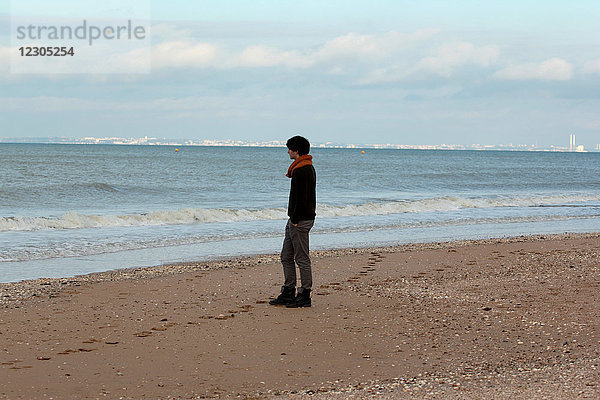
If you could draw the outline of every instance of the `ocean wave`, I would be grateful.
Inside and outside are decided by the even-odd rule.
[[[551,196],[542,195],[538,196],[493,197],[485,198],[465,198],[448,196],[405,201],[397,201],[375,202],[357,205],[335,206],[322,205],[318,210],[318,215],[322,217],[353,216],[364,216],[395,214],[449,211],[463,209],[488,208],[517,207],[573,207],[573,203],[583,203],[600,201],[600,195],[557,195]],[[583,207],[588,205],[578,204]]]
[[[198,223],[229,222],[281,219],[285,218],[286,212],[283,208],[279,209],[261,209],[257,210],[235,209],[194,209],[188,208],[179,210],[158,211],[141,214],[109,215],[88,215],[75,212],[70,212],[60,217],[10,217],[0,218],[0,231],[25,231],[51,229],[77,229],[111,227],[175,225]]]
[[[66,258],[88,256],[126,251],[147,249],[215,242],[220,242],[228,240],[237,240],[250,239],[258,237],[268,237],[268,234],[257,235],[243,234],[234,236],[223,234],[221,235],[203,236],[163,237],[151,239],[136,238],[118,241],[107,239],[95,240],[79,239],[63,242],[46,243],[38,247],[30,246],[22,246],[6,249],[0,249],[0,262],[18,262],[47,259]]]
[[[282,236],[278,225],[277,231],[267,230],[260,232],[250,232],[227,234],[222,232],[211,235],[189,235],[165,236],[157,238],[128,237],[121,240],[110,238],[91,240],[83,238],[72,240],[47,243],[39,246],[24,245],[0,249],[0,262],[21,262],[37,260],[91,256],[117,252],[199,244],[203,243],[222,242],[232,240],[236,241],[261,238],[273,238]],[[331,235],[373,231],[383,231],[439,228],[455,226],[467,226],[491,224],[509,224],[555,222],[560,221],[594,219],[600,218],[600,214],[575,216],[555,215],[506,217],[492,218],[465,218],[391,223],[355,225],[349,219],[343,226],[327,227],[316,227],[313,233],[319,235]],[[396,236],[387,235],[388,239]]]
[[[157,211],[141,214],[106,215],[83,214],[75,212],[69,212],[59,217],[25,217],[17,216],[0,218],[0,231],[31,231],[51,229],[78,229],[112,227],[171,225],[202,223],[257,221],[275,220],[287,218],[285,208],[245,209],[231,209],[223,208],[217,209],[185,208],[187,209]],[[600,195],[565,195],[543,196],[472,198],[465,198],[449,196],[414,200],[398,201],[372,202],[362,204],[338,206],[334,205],[320,204],[317,209],[318,216],[322,218],[366,216],[410,213],[439,212],[473,208],[524,207],[557,206],[570,206],[574,203],[600,201]]]

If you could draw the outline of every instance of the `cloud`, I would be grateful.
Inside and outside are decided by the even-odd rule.
[[[329,71],[338,71],[351,69],[359,65],[374,64],[398,57],[407,49],[413,47],[437,34],[438,30],[421,30],[409,34],[393,31],[382,34],[364,35],[350,33],[336,37],[315,48],[309,49],[281,49],[260,44],[249,45],[239,51],[231,51],[212,43],[200,43],[188,38],[163,42],[153,47],[153,68],[176,67],[213,67],[223,69],[228,69],[240,67],[251,68],[279,67],[303,69],[324,67]],[[159,24],[157,29],[170,38],[177,35],[177,30],[165,24]]]
[[[154,72],[164,69],[177,69],[200,70],[209,68],[230,72],[240,68],[251,68],[255,69],[274,68],[305,70],[309,74],[334,74],[345,77],[351,83],[360,85],[403,81],[407,79],[437,77],[450,78],[462,68],[472,66],[488,68],[496,62],[499,56],[498,46],[489,45],[479,46],[469,42],[452,42],[444,44],[445,38],[440,36],[438,30],[427,29],[406,33],[396,31],[374,34],[361,34],[353,32],[337,36],[312,47],[291,46],[284,48],[257,43],[237,47],[214,41],[199,41],[190,36],[193,31],[183,29],[178,25],[161,23],[152,26],[152,35],[162,40],[151,47],[151,67]],[[106,61],[113,65],[119,65],[124,70],[143,71],[144,61],[149,58],[144,49],[136,49],[123,54],[116,54]]]
[[[262,46],[249,46],[242,52],[236,65],[247,67],[271,67],[280,66],[303,69],[314,68],[324,68],[322,72],[360,76],[355,80],[359,84],[368,84],[400,81],[417,75],[450,77],[458,68],[470,65],[489,67],[497,61],[500,52],[497,46],[477,46],[468,42],[451,43],[432,49],[426,43],[438,34],[438,30],[421,30],[410,34],[393,31],[382,34],[362,35],[351,33],[333,38],[312,51],[284,50]],[[420,52],[428,54],[419,58]]]
[[[17,51],[17,48],[13,47],[13,48],[5,46],[0,46],[0,82],[15,82],[21,80],[22,76],[15,74],[10,73],[11,67],[10,69],[11,62],[10,58],[11,51]]]
[[[318,48],[310,50],[281,50],[260,45],[249,46],[240,54],[237,65],[247,67],[267,67],[280,66],[303,69],[324,66],[330,68],[330,71],[341,71],[340,67],[376,63],[396,56],[405,49],[415,46],[416,44],[433,36],[438,31],[432,30],[424,30],[409,34],[393,31],[377,35],[362,35],[355,33],[350,33],[331,39]]]
[[[487,46],[477,47],[473,44],[468,42],[461,42],[459,43],[447,44],[438,49],[434,55],[421,59],[410,73],[429,73],[445,77],[450,77],[456,68],[466,65],[474,65],[482,67],[488,67],[498,59],[499,53],[497,46]]]
[[[508,67],[496,72],[493,76],[494,78],[506,80],[540,80],[563,81],[569,80],[573,77],[574,66],[563,59],[557,58],[553,58],[539,63],[524,63]]]
[[[193,32],[176,24],[160,23],[152,26],[152,36],[159,39],[150,49],[152,70],[171,69],[182,69],[199,70],[207,68],[230,71],[240,68],[278,68],[308,70],[313,74],[334,74],[347,77],[352,83],[365,84],[397,81],[417,75],[449,77],[458,69],[466,65],[488,66],[496,61],[499,51],[495,46],[485,46],[479,47],[465,41],[438,46],[445,39],[439,37],[439,30],[427,29],[406,33],[396,31],[374,34],[361,34],[352,32],[334,37],[317,46],[307,47],[293,46],[282,48],[256,43],[236,48],[217,41],[199,41],[191,36]],[[142,49],[135,49],[125,53],[115,54],[104,61],[114,65],[119,65],[119,69],[144,72],[144,62],[148,60],[148,54]]]
[[[168,40],[184,40],[192,37],[193,33],[193,29],[183,29],[175,25],[166,23],[151,24],[151,33],[153,40],[160,38]]]
[[[238,65],[245,67],[266,67],[283,66],[291,68],[307,68],[315,64],[310,55],[304,55],[297,51],[284,51],[259,45],[247,47],[239,56]]]
[[[600,74],[600,59],[596,59],[596,60],[591,61],[584,64],[582,70],[585,73],[596,74]]]
[[[123,71],[128,71],[138,73],[150,73],[152,60],[151,51],[146,48],[136,48],[138,49],[133,49],[125,53],[121,53],[113,54],[107,57],[105,62],[112,66],[119,65]]]
[[[383,36],[371,35],[360,35],[353,33],[337,37],[325,43],[315,54],[316,58],[323,60],[349,57],[356,58],[367,56],[374,57],[380,57],[384,54],[385,50],[394,50],[389,40],[391,36],[400,36],[399,32],[391,32]]]
[[[396,31],[391,31],[383,34],[375,35],[360,35],[355,33],[351,33],[337,37],[327,42],[315,52],[313,56],[316,62],[323,62],[352,59],[359,60],[366,62],[393,57],[400,52],[416,45],[421,42],[430,38],[438,33],[438,30],[420,30],[412,34],[401,33]]]
[[[216,45],[208,43],[199,43],[185,40],[183,41],[169,41],[158,44],[152,48],[152,68],[178,67],[205,67],[214,66],[218,58],[219,49]]]
[[[449,43],[430,51],[431,54],[420,58],[416,56],[414,62],[408,59],[395,60],[394,64],[379,67],[372,70],[358,82],[364,84],[372,84],[396,82],[402,81],[408,79],[436,76],[448,78],[454,74],[460,68],[467,66],[489,67],[497,61],[500,53],[497,46],[491,45],[478,47],[469,42],[460,42],[456,43]],[[423,51],[427,52],[430,49],[424,48]]]

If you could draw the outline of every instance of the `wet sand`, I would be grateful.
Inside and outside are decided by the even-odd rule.
[[[289,309],[267,305],[268,298],[278,294],[283,276],[276,255],[195,264],[115,271],[65,279],[45,279],[0,285],[0,397],[9,399],[168,398],[237,397],[248,398],[392,398],[555,399],[600,398],[600,234],[558,235],[313,252],[314,277],[313,308]]]

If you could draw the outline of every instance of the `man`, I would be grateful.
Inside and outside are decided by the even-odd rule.
[[[294,136],[287,141],[288,154],[293,161],[288,170],[286,176],[291,179],[291,183],[288,207],[288,214],[289,218],[285,230],[285,236],[281,253],[281,261],[283,266],[284,280],[280,295],[268,303],[272,305],[284,305],[290,308],[303,307],[311,307],[311,301],[310,294],[312,286],[312,276],[311,261],[309,255],[309,232],[314,223],[316,203],[316,173],[312,163],[312,156],[308,154],[310,150],[310,143],[306,138],[299,136]],[[300,273],[301,284],[296,294],[296,263]]]

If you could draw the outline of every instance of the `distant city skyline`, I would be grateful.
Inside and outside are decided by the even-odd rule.
[[[69,138],[64,137],[46,138],[0,138],[0,143],[62,144],[102,144],[125,145],[151,145],[174,146],[221,146],[244,147],[285,147],[286,140],[258,141],[252,141],[236,139],[174,139],[150,137],[146,136],[141,138],[111,137],[91,137]],[[521,151],[544,151],[577,152],[600,151],[600,144],[595,145],[593,149],[587,149],[582,145],[576,145],[575,136],[571,134],[569,146],[552,145],[546,146],[540,146],[529,144],[508,144],[486,145],[473,143],[468,145],[458,144],[414,145],[395,143],[352,143],[330,142],[314,142],[310,145],[314,148],[360,148],[383,149],[408,149],[431,150],[498,150]]]
[[[570,147],[568,138],[572,133],[583,148],[594,151],[600,142],[600,53],[595,51],[600,33],[600,2],[588,0],[574,2],[505,0],[501,2],[380,0],[372,2],[339,0],[293,2],[288,0],[202,2],[148,0],[151,18],[151,73],[127,74],[15,74],[9,67],[18,50],[11,42],[11,16],[8,0],[0,0],[0,138],[61,137],[153,137],[171,139],[209,140],[276,141],[300,133],[319,143],[393,143],[416,146],[436,146],[442,144],[495,146],[512,143],[543,147]],[[56,18],[67,1],[50,2],[19,0],[19,5],[31,2],[38,15]],[[110,59],[111,70],[131,70],[125,56],[136,55],[135,50]],[[82,2],[70,17],[91,20]]]

